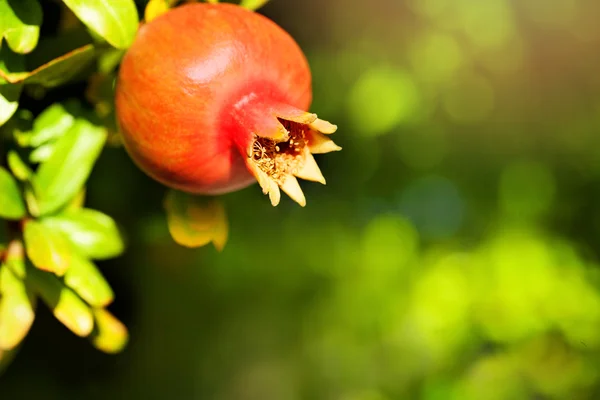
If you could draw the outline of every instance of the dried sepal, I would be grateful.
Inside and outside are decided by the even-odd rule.
[[[265,136],[256,134],[248,149],[247,167],[256,178],[264,194],[268,194],[274,207],[280,203],[280,189],[302,206],[306,205],[306,199],[296,178],[300,178],[325,184],[326,182],[314,158],[311,153],[326,153],[342,149],[324,134],[334,133],[338,127],[328,122],[318,119],[317,115],[301,111],[289,106],[281,106],[277,113],[277,120],[286,130],[288,134],[284,137],[276,140],[271,133]]]

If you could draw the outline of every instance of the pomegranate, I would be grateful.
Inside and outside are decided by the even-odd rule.
[[[141,27],[135,41],[123,58],[116,87],[116,104],[117,118],[126,149],[136,164],[151,177],[169,187],[193,194],[218,195],[242,189],[257,181],[274,206],[280,202],[280,188],[300,205],[305,206],[305,198],[296,178],[326,183],[312,154],[341,150],[327,135],[336,131],[337,127],[307,111],[312,100],[311,73],[306,59],[296,42],[282,29],[266,17],[232,4],[193,3],[174,8]]]

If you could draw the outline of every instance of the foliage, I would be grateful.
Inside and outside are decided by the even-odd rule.
[[[127,330],[106,308],[113,301],[113,291],[94,262],[120,256],[125,248],[122,234],[113,218],[99,211],[85,207],[85,185],[104,147],[117,138],[112,101],[116,70],[121,57],[134,40],[139,24],[138,10],[133,0],[64,0],[58,3],[47,0],[0,0],[0,130],[0,216],[6,224],[0,232],[0,366],[11,359],[33,323],[38,299],[47,305],[57,319],[78,336],[87,337],[96,348],[109,353],[121,351],[127,341]],[[52,88],[87,81],[86,98],[71,98],[48,104],[44,97]],[[44,20],[44,10],[59,7],[59,26],[48,34],[40,29]],[[176,5],[177,1],[152,0],[144,13],[148,20]],[[36,115],[19,105],[22,95],[48,106]],[[173,193],[182,205],[195,200],[180,193]],[[174,212],[170,212],[170,221],[175,230],[181,218]],[[218,246],[225,244],[226,232],[221,234]],[[263,3],[255,2],[244,6],[254,9]],[[179,207],[180,212],[186,213],[185,207]],[[210,212],[220,205],[211,205]]]

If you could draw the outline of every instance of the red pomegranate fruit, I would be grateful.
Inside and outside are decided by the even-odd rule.
[[[310,68],[300,48],[286,32],[266,17],[231,4],[214,4],[196,3],[174,8],[141,27],[135,41],[123,58],[116,87],[116,112],[125,147],[136,164],[151,177],[169,187],[193,194],[217,195],[242,189],[257,181],[274,206],[280,202],[280,189],[301,205],[305,205],[305,198],[296,178],[326,183],[312,154],[341,150],[327,135],[337,130],[335,126],[308,112],[312,97]]]

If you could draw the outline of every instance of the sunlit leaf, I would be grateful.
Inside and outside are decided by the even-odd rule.
[[[169,230],[174,240],[181,245],[188,247],[200,247],[212,242],[219,251],[222,250],[226,243],[228,234],[228,224],[224,208],[220,202],[216,199],[190,195],[179,191],[170,190],[165,200],[165,205]]]
[[[107,353],[118,353],[125,347],[128,341],[128,335],[127,328],[107,310],[101,309],[94,309],[94,316],[96,325],[91,337],[92,342],[95,347],[100,350]]]
[[[241,6],[251,10],[256,10],[260,8],[266,4],[269,0],[241,0],[240,4]]]
[[[7,350],[15,348],[24,338],[28,332],[33,322],[35,316],[34,309],[34,297],[28,289],[23,281],[18,278],[10,269],[6,264],[0,267],[0,348]]]
[[[51,156],[55,148],[56,144],[55,142],[51,142],[42,145],[38,147],[31,152],[29,156],[29,162],[36,164],[42,163],[48,160]]]
[[[65,284],[72,289],[84,300],[93,307],[103,307],[107,305],[113,300],[114,294],[110,286],[96,266],[91,261],[75,252],[72,255],[70,267],[64,277]]]
[[[31,182],[26,182],[24,189],[24,198],[28,209],[30,214],[35,217],[38,217],[40,214],[38,202],[36,198],[32,187]]]
[[[17,109],[20,95],[22,90],[22,85],[0,84],[0,125],[4,124],[14,113]]]
[[[9,49],[7,45],[0,47],[0,125],[2,125],[11,118],[17,109],[20,95],[22,90],[22,84],[8,84],[6,80],[1,77],[8,74],[19,73],[24,70],[24,59],[22,55],[16,54]]]
[[[108,49],[100,54],[98,57],[98,71],[103,74],[107,74],[113,71],[119,63],[124,55],[126,50],[120,49]]]
[[[66,238],[59,232],[54,231],[50,228],[36,221],[32,220],[26,223],[24,229],[24,234],[25,246],[27,254],[32,263],[39,269],[52,272],[58,275],[63,275],[67,270],[71,263],[71,250],[70,245]]]
[[[63,211],[73,211],[81,209],[84,205],[85,204],[86,192],[85,188],[78,192],[76,196],[72,198],[70,202],[64,207]]]
[[[136,6],[134,0],[62,0],[83,23],[113,46],[117,48],[126,48],[130,46],[135,36],[138,26],[138,16]]]
[[[107,136],[105,130],[85,120],[79,120],[56,142],[56,146],[49,159],[42,164],[33,179],[40,214],[44,215],[55,211],[63,206],[69,201],[81,190],[91,171],[96,160],[100,154]]]
[[[110,354],[118,353],[126,346],[129,339],[126,326],[109,312],[103,309],[96,309],[93,311],[96,324],[91,337],[92,343],[97,349]]]
[[[150,0],[145,8],[144,19],[147,23],[151,21],[157,17],[165,13],[169,10],[169,5],[167,0]]]
[[[17,179],[22,181],[26,181],[30,179],[33,174],[33,172],[28,165],[24,162],[16,151],[12,150],[8,152],[7,159],[8,165],[11,171]]]
[[[92,312],[88,305],[70,289],[63,285],[57,277],[47,272],[41,271],[34,268],[28,268],[28,274],[33,288],[52,311],[56,318],[75,334],[82,337],[88,336],[92,331],[94,324]]]
[[[7,219],[16,220],[23,218],[26,214],[25,207],[22,196],[17,183],[13,176],[4,168],[0,166],[0,217]]]
[[[32,71],[28,72],[23,71],[19,72],[5,73],[0,68],[0,77],[11,83],[39,84],[46,87],[54,87],[62,84],[70,80],[78,74],[83,68],[87,67],[94,58],[95,54],[94,45],[88,44],[52,60],[47,63],[40,66]]]
[[[68,129],[72,127],[75,122],[75,116],[80,110],[80,104],[75,101],[69,101],[64,104],[56,103],[45,109],[33,122],[33,127],[29,141],[29,145],[33,147],[37,147],[51,140],[56,139],[64,134]]]
[[[28,53],[34,49],[38,42],[40,26],[42,21],[42,8],[37,0],[0,0],[0,39],[4,38],[12,50],[19,53]]]
[[[104,259],[117,256],[122,253],[124,246],[123,242],[116,224],[112,218],[98,211],[89,209],[81,209],[63,213],[63,214],[45,218],[41,222],[55,231],[63,233],[71,242],[78,252],[87,257],[97,259]]]

